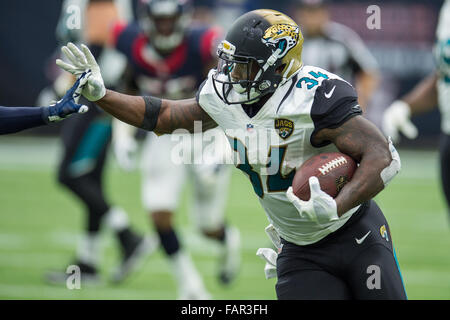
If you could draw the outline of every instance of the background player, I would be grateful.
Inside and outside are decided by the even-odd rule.
[[[122,260],[120,264],[113,272],[113,282],[121,281],[137,266],[151,249],[153,244],[149,239],[139,235],[131,229],[126,211],[111,204],[104,192],[103,179],[103,174],[108,147],[111,139],[111,117],[103,112],[92,103],[86,101],[90,107],[90,111],[83,117],[74,117],[63,126],[62,130],[63,152],[58,171],[58,180],[85,205],[86,215],[85,232],[78,246],[75,260],[70,263],[80,266],[83,282],[97,283],[100,279],[98,275],[98,266],[101,255],[101,227],[105,225],[112,230],[117,238],[122,254]],[[105,6],[103,1],[93,1],[89,4],[84,1],[66,1],[62,8],[61,18],[56,31],[61,41],[71,40],[75,41],[88,40],[92,45],[93,51],[103,68],[108,71],[104,80],[113,87],[117,84],[125,65],[125,59],[111,49],[103,48],[97,41],[99,34],[103,34],[102,21],[112,15],[117,15],[116,8]],[[84,23],[89,25],[89,29],[84,28],[77,32],[64,32],[67,28],[67,18],[66,11],[69,6],[74,4],[78,5],[81,12],[86,12]],[[50,283],[65,284],[67,276],[65,269],[61,271],[51,271],[45,276]],[[55,83],[64,82],[64,74]]]
[[[302,29],[305,39],[303,50],[303,60],[306,64],[317,66],[336,74],[353,84],[357,90],[359,102],[364,111],[368,106],[372,95],[377,86],[378,78],[378,71],[377,62],[362,40],[356,32],[344,25],[330,20],[330,15],[327,0],[297,0],[294,5],[294,19],[299,24]]]
[[[76,59],[76,66],[57,61],[58,66],[76,75],[89,68],[94,71],[83,94],[116,117],[130,124],[160,133],[170,133],[177,128],[194,129],[194,120],[203,121],[204,130],[219,125],[226,131],[232,147],[239,155],[238,168],[248,175],[270,221],[279,235],[283,246],[277,262],[278,281],[276,288],[279,299],[405,299],[406,295],[394,252],[388,226],[381,211],[372,199],[390,182],[400,169],[400,160],[394,147],[372,123],[362,117],[355,90],[339,77],[319,68],[302,65],[301,54],[303,40],[299,27],[288,17],[273,10],[256,10],[243,15],[232,25],[219,49],[220,65],[210,72],[196,99],[178,100],[163,100],[152,97],[127,96],[105,89],[98,66],[86,46],[82,46],[82,51],[69,43],[69,47]],[[360,164],[351,181],[345,185],[335,199],[321,191],[317,179],[309,179],[312,192],[310,201],[302,202],[288,192],[296,169],[310,156],[336,149],[352,156]],[[247,138],[249,123],[257,134],[267,134],[267,129],[274,125],[272,132],[279,135],[265,145],[250,143]],[[375,263],[380,269],[380,287],[373,291],[367,284],[367,268]],[[278,129],[275,120],[280,118],[296,125]],[[263,151],[267,151],[265,159],[254,158]],[[353,239],[364,237],[364,241],[359,244]],[[274,163],[277,172],[268,173]],[[384,226],[387,233],[383,234],[378,231]]]
[[[418,134],[417,129],[410,120],[410,117],[422,113],[429,111],[438,106],[441,114],[441,139],[439,148],[440,152],[440,156],[441,182],[446,199],[448,208],[450,208],[450,97],[450,1],[446,0],[442,6],[437,27],[436,34],[437,42],[434,49],[437,67],[437,70],[423,80],[411,91],[398,100],[393,102],[384,112],[382,125],[384,132],[398,142],[400,137],[400,132],[410,139],[416,138]]]
[[[239,236],[237,229],[226,225],[224,216],[230,173],[229,166],[222,165],[222,157],[220,152],[213,155],[204,153],[213,163],[189,164],[176,164],[171,152],[178,142],[169,136],[158,137],[152,133],[147,135],[144,147],[142,161],[142,198],[145,209],[150,213],[152,223],[156,229],[161,244],[169,259],[178,288],[178,295],[180,299],[208,298],[209,296],[191,259],[182,246],[179,235],[174,226],[173,217],[181,197],[182,187],[189,176],[194,185],[192,215],[198,229],[207,237],[219,242],[221,247],[219,278],[222,283],[227,284],[235,278],[240,263]],[[190,1],[168,0],[141,1],[139,8],[138,23],[127,24],[115,23],[112,44],[128,57],[128,67],[125,74],[123,91],[168,98],[187,98],[193,96],[205,73],[217,63],[214,51],[220,34],[220,29],[191,22],[192,8]],[[123,159],[124,168],[131,162],[127,160],[133,145],[127,125],[118,123],[116,127],[114,142],[117,159]],[[189,137],[191,148],[196,148],[194,137]],[[187,153],[194,153],[194,149],[188,148]],[[224,149],[229,147],[224,144]]]

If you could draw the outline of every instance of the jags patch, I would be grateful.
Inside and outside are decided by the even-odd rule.
[[[294,129],[294,125],[293,121],[286,119],[275,119],[275,121],[274,125],[277,132],[282,139],[287,139],[292,133]]]

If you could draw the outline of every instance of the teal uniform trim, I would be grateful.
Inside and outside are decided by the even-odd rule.
[[[80,142],[69,166],[69,172],[71,176],[80,176],[89,172],[95,167],[98,157],[101,152],[110,139],[112,130],[111,127],[111,121],[108,119],[101,119],[94,121],[86,131],[81,141]]]

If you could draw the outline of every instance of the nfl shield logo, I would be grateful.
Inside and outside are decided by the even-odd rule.
[[[274,125],[277,132],[282,139],[287,139],[292,133],[294,129],[294,125],[293,121],[286,119],[275,119],[275,121]]]

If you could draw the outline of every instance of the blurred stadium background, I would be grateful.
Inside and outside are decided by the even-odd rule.
[[[50,268],[62,267],[71,257],[83,223],[82,208],[73,196],[58,186],[55,172],[61,147],[58,135],[61,125],[59,124],[0,137],[0,299],[174,299],[176,295],[174,284],[160,250],[149,259],[144,268],[120,286],[105,285],[79,290],[70,290],[47,285],[43,281],[43,273]],[[437,146],[439,139],[439,114],[437,110],[412,119],[420,130],[420,137],[414,141],[402,140],[399,146],[403,167],[402,172],[377,199],[389,222],[409,299],[450,299],[450,242],[449,217],[440,186]],[[438,14],[443,1],[419,0],[403,1],[333,1],[330,5],[331,18],[354,29],[362,38],[377,60],[382,78],[379,87],[372,100],[367,116],[379,126],[383,109],[434,69],[432,51]],[[0,104],[8,106],[34,105],[39,92],[50,83],[47,66],[53,65],[57,44],[54,32],[61,8],[61,0],[38,1],[37,0],[0,1]],[[187,216],[188,188],[175,222],[181,227],[183,238],[214,299],[275,299],[274,279],[264,280],[264,263],[255,255],[257,248],[271,245],[264,232],[267,221],[246,177],[236,170],[233,175],[227,205],[227,218],[240,228],[242,236],[243,264],[238,280],[228,288],[221,287],[216,280],[216,245],[200,237],[193,229]],[[111,155],[106,172],[107,193],[130,214],[133,225],[143,232],[151,232],[141,206],[139,172],[126,173],[120,170]],[[224,19],[251,9],[267,7],[288,13],[294,1],[248,1],[240,0],[208,1],[194,1],[200,12],[208,12]],[[118,259],[116,251],[112,250],[112,237],[105,233],[102,275],[106,278]],[[381,30],[370,30],[366,28],[367,6],[376,3],[381,9]]]

